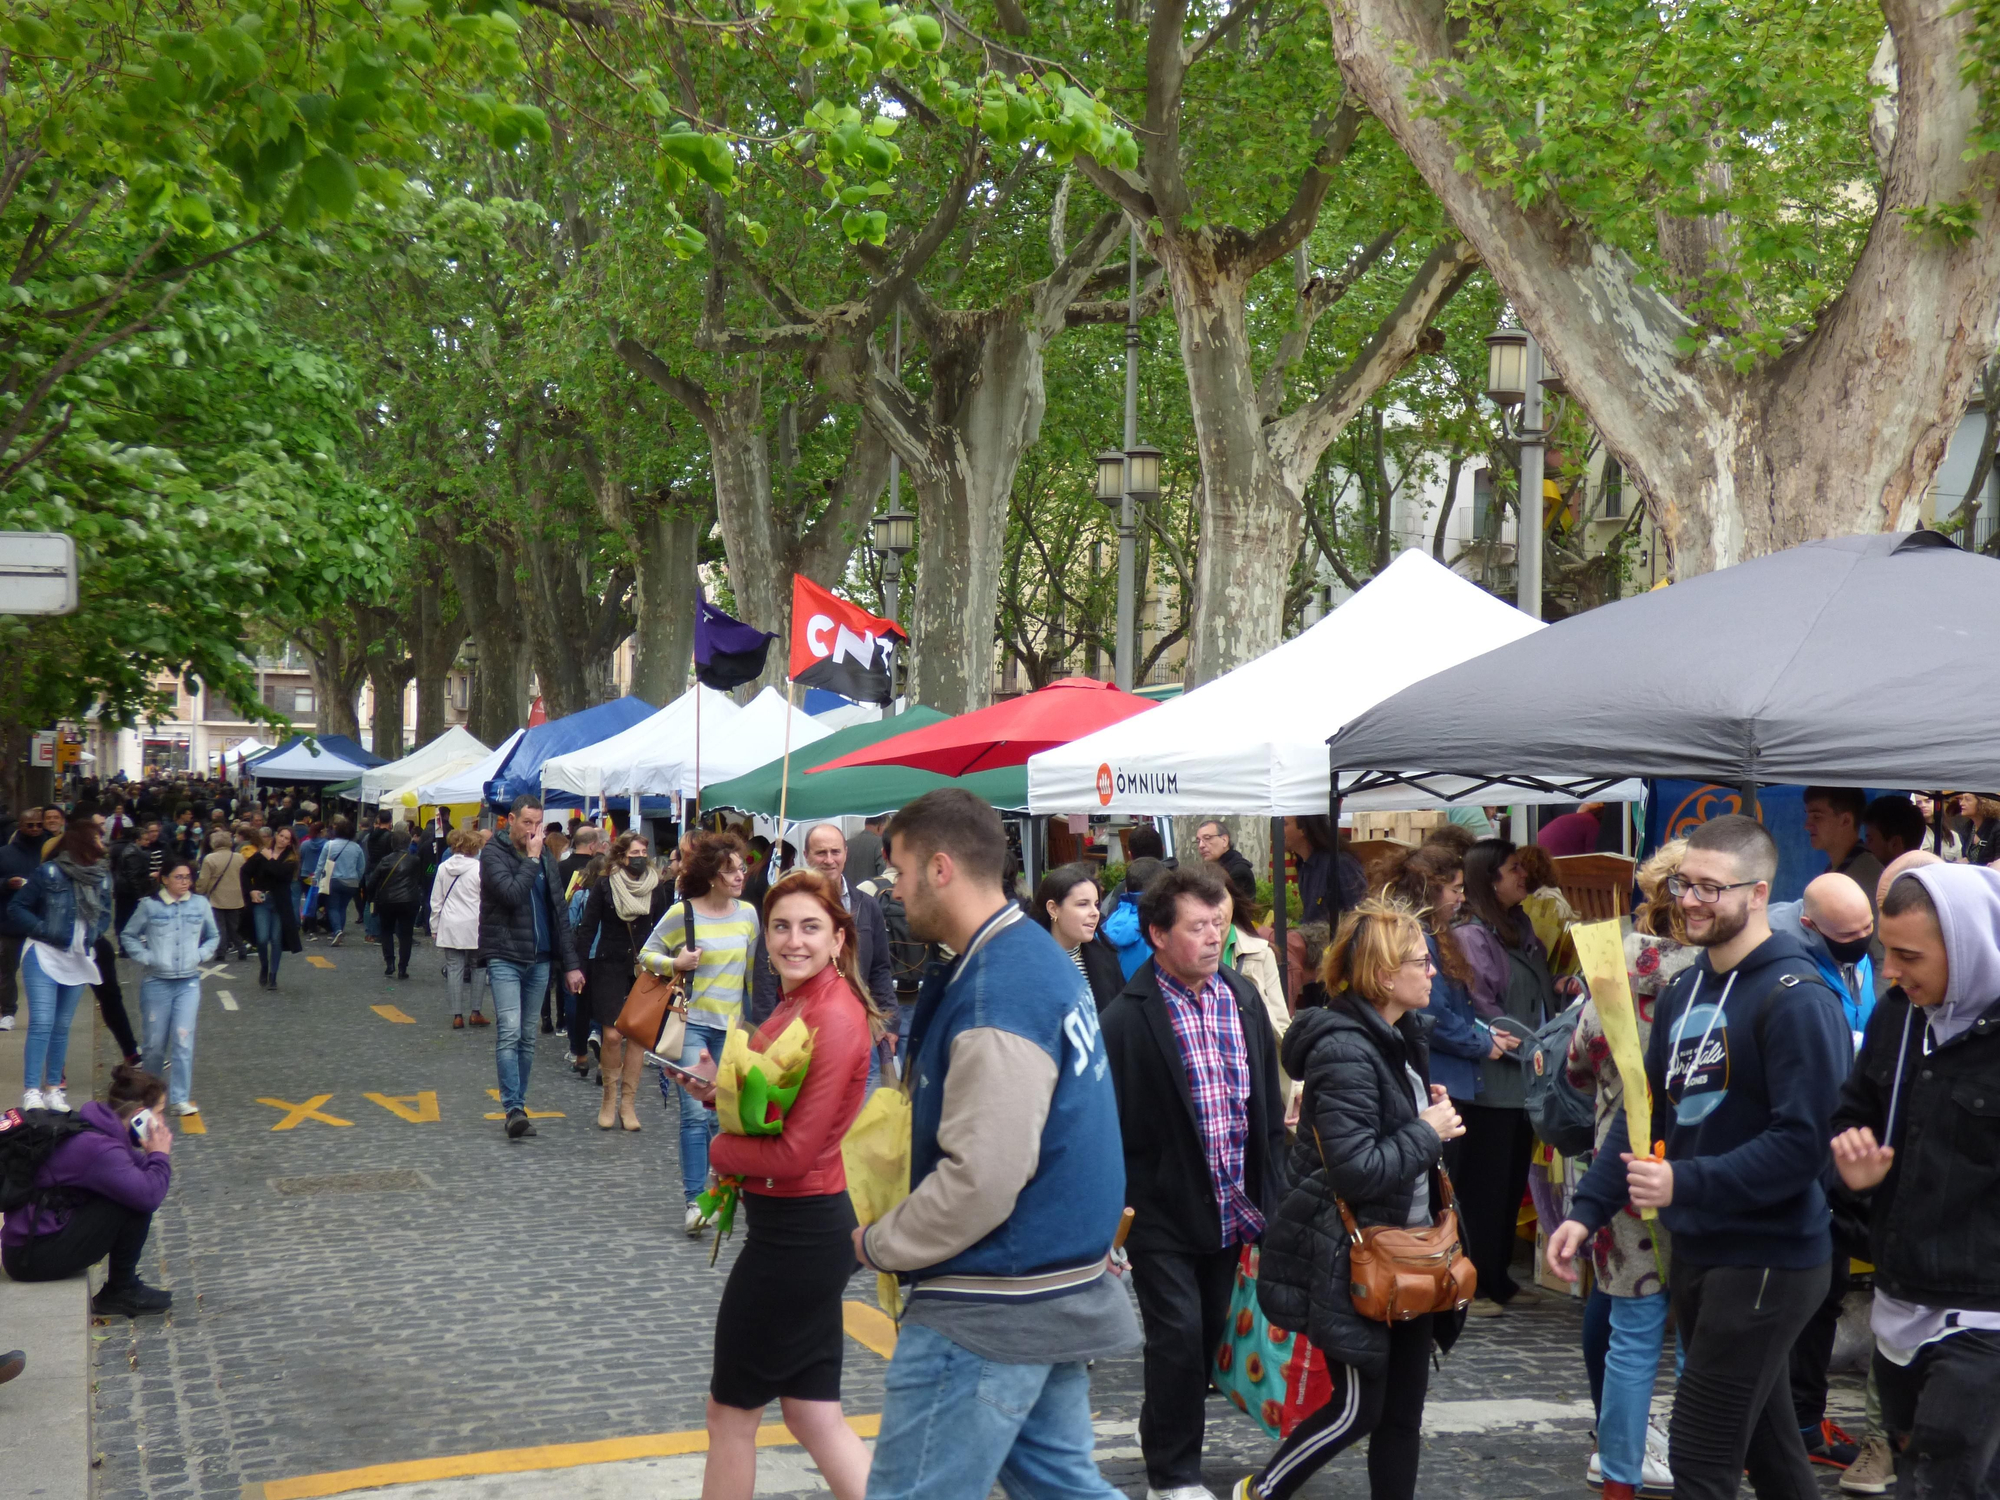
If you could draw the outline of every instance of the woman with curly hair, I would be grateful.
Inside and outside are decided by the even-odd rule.
[[[749,959],[760,930],[756,909],[741,899],[748,866],[747,850],[736,833],[697,832],[682,840],[679,899],[664,911],[640,951],[640,963],[656,974],[680,973],[687,987],[687,1025],[680,1065],[695,1068],[704,1052],[719,1059],[727,1030],[744,1015],[750,991]],[[681,1098],[680,1153],[686,1209],[683,1229],[691,1236],[699,1236],[703,1219],[695,1201],[704,1190],[709,1168],[709,1143],[716,1130],[714,1113],[686,1093]]]

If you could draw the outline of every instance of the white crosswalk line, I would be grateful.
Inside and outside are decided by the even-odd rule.
[[[227,990],[217,990],[216,996],[223,1009],[229,1011],[239,1011],[239,1006],[232,993]]]
[[[206,979],[219,977],[226,979],[233,978],[228,969],[222,965],[214,965],[201,968],[200,973],[202,978]]]

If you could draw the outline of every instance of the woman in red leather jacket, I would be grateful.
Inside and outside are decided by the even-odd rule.
[[[780,1004],[750,1041],[760,1051],[798,1018],[814,1033],[814,1051],[804,1082],[776,1137],[716,1136],[709,1150],[714,1173],[741,1178],[747,1232],[719,1306],[706,1422],[710,1441],[703,1486],[704,1500],[751,1500],[755,1485],[757,1431],[767,1403],[779,1400],[784,1422],[808,1451],[837,1500],[865,1500],[869,1453],[842,1416],[843,1290],[857,1266],[851,1238],[857,1223],[847,1191],[840,1144],[864,1103],[874,1013],[856,970],[857,931],[836,886],[815,871],[789,872],[772,886],[762,905],[766,948],[784,990]],[[713,1087],[689,1091],[712,1101]]]

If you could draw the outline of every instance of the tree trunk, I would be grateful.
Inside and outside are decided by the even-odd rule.
[[[635,596],[635,654],[632,692],[645,701],[663,706],[687,692],[691,673],[699,540],[710,518],[681,505],[663,501],[641,510],[632,518],[636,542],[633,558],[637,577]]]
[[[516,583],[512,545],[490,534],[439,535],[439,539],[463,610],[463,617],[477,652],[469,701],[468,730],[484,743],[495,748],[526,721],[530,702],[530,657],[523,603]]]
[[[1051,231],[1058,264],[1049,276],[998,307],[976,312],[942,311],[914,292],[919,329],[929,345],[930,398],[922,405],[874,350],[858,386],[870,423],[903,458],[918,492],[918,568],[909,619],[912,640],[911,699],[952,715],[990,703],[1010,492],[1024,452],[1037,440],[1046,405],[1044,374],[1046,349],[1069,325],[1072,304],[1122,233],[1119,214],[1104,214],[1073,251],[1065,251],[1062,208],[1059,204]]]
[[[371,725],[373,736],[373,753],[389,761],[401,758],[406,752],[404,746],[405,711],[404,691],[415,670],[408,659],[390,660],[378,657],[371,660],[366,674],[373,690]]]
[[[322,619],[292,637],[309,657],[315,687],[318,733],[340,735],[359,741],[358,695],[367,670],[361,643],[353,639],[351,619],[338,622]]]
[[[761,362],[757,355],[738,358],[736,385],[711,391],[678,374],[635,338],[618,338],[615,350],[629,367],[679,402],[701,423],[709,443],[711,470],[730,581],[741,620],[777,635],[763,675],[747,691],[783,682],[786,675],[793,573],[830,588],[837,583],[887,481],[889,446],[868,423],[859,424],[842,474],[818,518],[805,528],[797,512],[773,493],[769,427],[765,416]]]
[[[1991,225],[2000,197],[1990,166],[1964,160],[1980,104],[1961,83],[1957,64],[1975,23],[1966,8],[1907,0],[1884,3],[1896,52],[1893,111],[1878,112],[1883,169],[1877,217],[1847,283],[1798,344],[1742,374],[1624,252],[1593,238],[1554,196],[1524,208],[1504,182],[1490,188],[1456,166],[1459,153],[1441,120],[1420,113],[1413,97],[1418,72],[1450,57],[1444,0],[1329,0],[1336,50],[1345,80],[1389,130],[1493,273],[1619,462],[1643,491],[1681,578],[1826,535],[1910,525],[1994,344],[1996,299],[2000,299],[2000,237],[1982,229],[1959,239],[1913,230],[1904,213],[1943,203],[1969,203]],[[1684,357],[1675,344],[1685,336],[1702,341],[1701,352]]]
[[[427,745],[446,731],[448,676],[465,638],[463,614],[455,609],[448,620],[444,613],[446,602],[443,581],[433,577],[418,582],[412,610],[410,652],[418,688],[416,745]]]

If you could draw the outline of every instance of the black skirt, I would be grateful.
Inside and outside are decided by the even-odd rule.
[[[601,1027],[614,1027],[636,976],[631,963],[626,960],[590,959],[586,965],[586,986],[584,995],[594,1022]]]
[[[754,1411],[779,1398],[824,1401],[839,1400],[844,1343],[842,1300],[847,1281],[858,1268],[851,1237],[857,1222],[847,1193],[808,1197],[776,1197],[745,1191],[738,1211],[748,1219],[744,1245],[731,1271],[717,1314],[710,1394],[719,1404]]]

